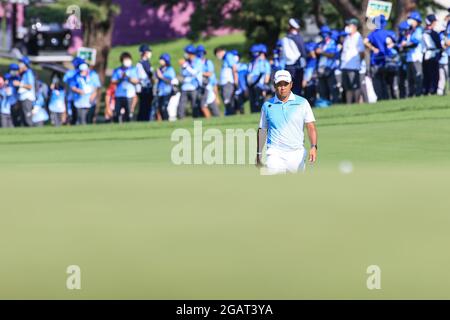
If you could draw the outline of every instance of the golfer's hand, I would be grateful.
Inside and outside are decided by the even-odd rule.
[[[309,162],[311,163],[315,163],[317,158],[317,149],[314,147],[310,149],[309,154]]]
[[[256,167],[261,168],[259,167],[263,167],[263,162],[262,164],[261,157],[262,159],[261,155],[257,155],[256,158]]]

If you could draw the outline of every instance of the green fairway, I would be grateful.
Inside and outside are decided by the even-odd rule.
[[[450,176],[450,105],[446,96],[383,102],[372,105],[337,106],[315,110],[319,136],[319,161],[314,165],[308,165],[305,174],[267,177],[261,175],[253,165],[208,166],[204,165],[178,166],[171,163],[171,133],[181,127],[193,130],[191,119],[179,122],[54,128],[0,130],[0,186],[2,221],[0,225],[1,256],[0,273],[0,298],[40,298],[63,299],[99,298],[174,299],[247,299],[359,298],[363,299],[420,298],[450,298],[450,256],[446,247],[450,240],[450,199],[448,195]],[[259,114],[203,120],[203,129],[257,128]],[[70,264],[81,267],[81,290],[68,290],[66,269]],[[371,264],[381,267],[381,290],[368,290],[366,270]],[[341,162],[351,162],[354,170],[348,174],[340,173]]]

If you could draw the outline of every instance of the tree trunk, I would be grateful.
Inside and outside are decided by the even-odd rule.
[[[316,23],[317,24],[319,28],[325,24],[326,22],[324,17],[321,12],[322,7],[321,5],[321,1],[314,1],[313,6],[313,13]]]
[[[417,9],[417,0],[397,0],[397,4],[395,9],[396,13],[394,24],[397,25],[402,21],[407,19],[408,14],[412,11]]]
[[[330,2],[341,15],[346,19],[351,18],[355,18],[359,20],[361,28],[361,32],[364,37],[368,34],[370,30],[368,28],[366,22],[366,13],[368,2],[368,0],[362,0],[359,9],[349,0],[329,0]]]
[[[97,54],[95,68],[99,75],[102,82],[104,84],[106,72],[109,53],[112,45],[112,33],[114,25],[114,18],[112,17],[106,22],[98,23],[94,21],[89,21],[86,27],[86,46],[92,48],[96,48]]]

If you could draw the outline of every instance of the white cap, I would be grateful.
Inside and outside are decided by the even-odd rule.
[[[88,64],[84,63],[83,63],[79,66],[79,70],[81,71],[85,71],[89,70],[89,68]]]
[[[295,29],[300,29],[300,27],[299,23],[296,19],[292,18],[290,18],[288,22],[291,27]]]
[[[291,83],[292,81],[292,77],[289,71],[284,70],[280,70],[276,72],[274,76],[274,80],[275,84],[280,83],[278,82],[284,81],[288,83]]]

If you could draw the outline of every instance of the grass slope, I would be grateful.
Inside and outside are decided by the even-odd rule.
[[[179,299],[202,298],[266,299],[335,298],[387,299],[394,298],[450,298],[450,256],[446,253],[450,237],[448,230],[450,225],[448,187],[450,176],[450,110],[447,96],[380,103],[375,105],[337,106],[324,110],[315,110],[319,133],[319,162],[302,175],[262,177],[253,166],[173,166],[170,161],[170,151],[174,144],[169,140],[173,129],[181,127],[192,129],[192,119],[174,123],[158,123],[62,128],[43,128],[2,130],[0,136],[0,191],[2,202],[0,287],[0,298],[166,298]],[[257,114],[203,121],[203,128],[255,128],[258,121]],[[81,266],[82,291],[66,290],[66,267],[73,264]],[[381,290],[368,290],[366,286],[368,265],[379,265],[382,271]],[[354,172],[346,175],[339,173],[338,166],[344,159],[354,164]]]

